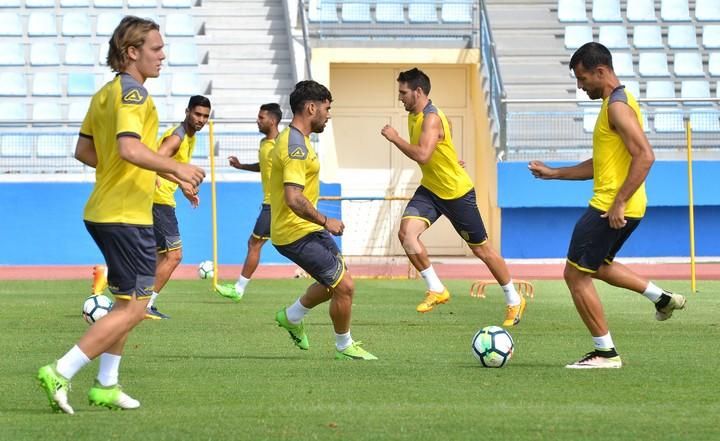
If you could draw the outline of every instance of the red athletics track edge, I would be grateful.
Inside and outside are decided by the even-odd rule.
[[[18,266],[0,265],[0,280],[37,280],[92,279],[92,265]],[[626,263],[632,270],[649,279],[690,280],[690,265],[686,263]],[[564,263],[508,263],[511,274],[514,279],[538,280],[543,279],[562,279]],[[434,263],[433,266],[440,277],[450,279],[474,279],[493,278],[484,264],[463,262],[461,263]],[[388,272],[388,266],[375,264],[355,264],[350,262],[348,266],[351,274],[356,278],[367,277],[375,277],[379,275],[401,277],[407,276],[407,267],[403,265],[395,265]],[[257,279],[274,279],[293,278],[297,269],[296,265],[274,265],[260,265],[253,277]],[[720,263],[697,263],[696,268],[696,280],[720,280]],[[198,277],[196,264],[181,264],[173,275],[172,279],[194,279]],[[222,280],[235,280],[242,270],[242,265],[222,265],[220,275]]]

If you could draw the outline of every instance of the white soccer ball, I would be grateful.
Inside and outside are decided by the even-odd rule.
[[[99,294],[101,295],[92,295],[85,299],[83,306],[82,314],[84,319],[88,324],[92,324],[104,317],[111,309],[113,305],[113,301],[105,295]]]
[[[199,264],[198,269],[198,274],[199,278],[204,279],[212,278],[214,274],[214,266],[212,261],[204,261]]]
[[[509,333],[502,328],[497,326],[488,326],[478,331],[474,336],[472,340],[472,350],[473,354],[483,367],[496,368],[502,367],[506,365],[512,356],[514,348],[514,343],[512,338]]]

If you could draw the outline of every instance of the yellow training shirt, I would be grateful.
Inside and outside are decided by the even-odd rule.
[[[138,138],[142,143],[153,151],[157,151],[156,140],[159,123],[156,109],[152,99],[143,85],[128,74],[122,72],[101,88],[92,98],[89,109],[80,129],[80,136],[92,138],[97,155],[96,180],[93,190],[85,206],[84,217],[86,221],[97,223],[111,223],[147,226],[153,225],[152,204],[156,176],[155,172],[140,168],[120,158],[117,140],[119,136],[132,136]]]
[[[619,190],[627,178],[632,158],[619,134],[609,126],[608,106],[615,102],[622,102],[631,107],[635,113],[641,128],[644,127],[640,109],[634,97],[625,90],[625,86],[619,86],[603,102],[593,131],[593,167],[594,193],[589,203],[593,207],[602,211],[607,211],[611,206]],[[644,182],[626,203],[625,216],[631,218],[642,218],[645,213],[647,202]]]
[[[158,148],[166,138],[173,136],[177,136],[182,140],[176,153],[173,157],[176,161],[183,163],[189,163],[195,147],[196,139],[194,135],[192,137],[187,135],[184,123],[172,127],[165,131],[158,141]],[[176,203],[174,195],[179,185],[175,183],[158,176],[158,180],[159,184],[156,188],[153,200],[154,204],[160,204],[169,205],[175,207]]]
[[[270,204],[270,179],[272,168],[272,152],[275,146],[275,139],[264,138],[260,143],[258,154],[258,160],[260,171],[263,194],[263,204]]]
[[[408,118],[408,128],[410,136],[410,144],[419,145],[425,114],[434,113],[440,117],[445,138],[439,141],[429,160],[426,164],[420,164],[422,175],[421,184],[441,199],[451,200],[463,196],[473,188],[473,183],[464,168],[459,165],[458,158],[452,139],[449,123],[444,113],[429,101],[423,111],[417,114],[409,113]]]
[[[293,127],[289,126],[279,134],[271,154],[272,168],[270,179],[271,225],[271,240],[274,245],[287,245],[313,232],[322,230],[323,227],[299,217],[287,206],[284,196],[284,188],[286,184],[295,185],[302,188],[303,195],[316,207],[319,196],[319,174],[320,166],[317,155],[310,143],[309,138]]]

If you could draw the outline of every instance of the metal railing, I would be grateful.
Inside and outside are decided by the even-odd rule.
[[[505,119],[505,108],[503,100],[505,99],[505,93],[499,67],[494,40],[492,34],[486,7],[484,1],[481,1],[479,10],[480,20],[480,45],[482,60],[482,68],[484,71],[481,77],[488,80],[487,90],[489,105],[492,119],[495,124],[493,130],[498,136],[495,147],[500,148],[506,144]]]

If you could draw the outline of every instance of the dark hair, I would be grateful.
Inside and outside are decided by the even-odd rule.
[[[282,111],[278,103],[268,103],[260,105],[260,111],[266,111],[275,118],[278,123],[282,120]]]
[[[407,83],[408,86],[413,90],[417,89],[418,87],[422,89],[425,95],[429,95],[431,88],[430,80],[428,76],[423,72],[417,68],[413,68],[413,69],[400,73],[397,79],[398,82]]]
[[[323,85],[312,80],[305,80],[297,83],[289,98],[291,109],[294,114],[299,114],[303,110],[305,102],[312,101],[322,102],[326,100],[332,103],[332,96],[329,90]]]
[[[590,42],[581,46],[572,56],[569,65],[570,69],[574,69],[578,64],[582,64],[585,69],[590,70],[602,65],[609,67],[612,71],[613,67],[612,62],[612,56],[609,50],[602,44],[595,42]]]
[[[195,95],[190,97],[187,108],[191,110],[197,106],[208,107],[206,108],[211,108],[211,104],[209,99],[207,97],[200,95]]]
[[[130,63],[128,55],[128,47],[134,47],[139,48],[144,45],[147,34],[153,30],[159,31],[159,25],[150,19],[146,19],[134,16],[125,16],[115,29],[109,41],[109,46],[106,61],[114,72],[124,72]]]

